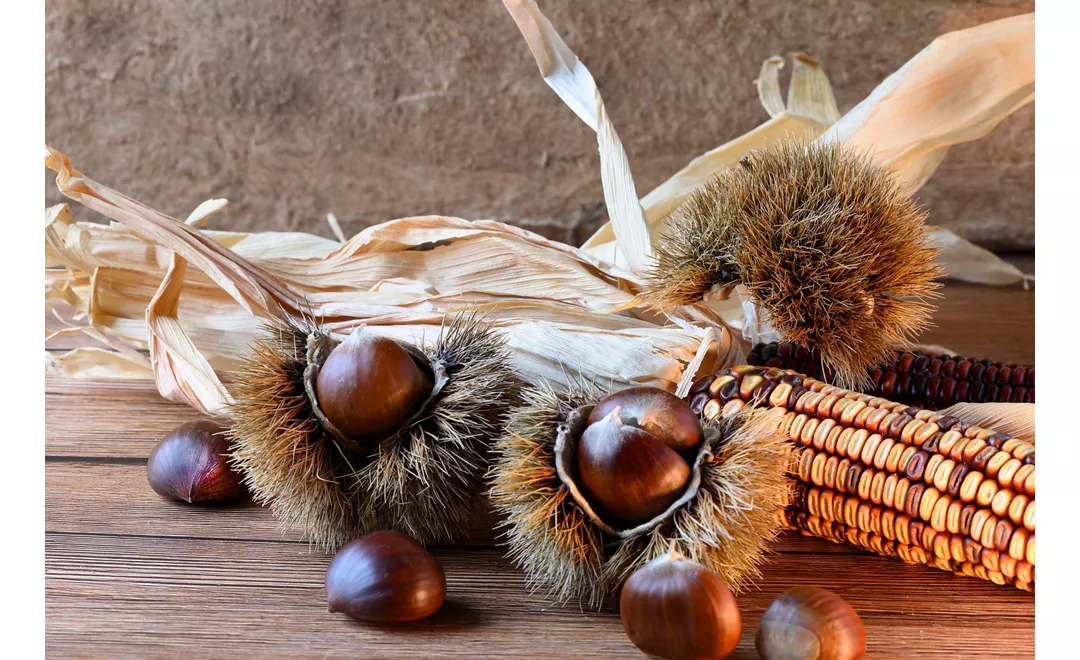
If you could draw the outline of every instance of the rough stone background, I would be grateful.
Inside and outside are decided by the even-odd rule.
[[[209,226],[242,230],[302,230],[329,236],[325,214],[335,212],[348,236],[370,224],[404,216],[434,213],[515,223],[577,245],[605,220],[595,138],[544,84],[523,39],[499,0],[304,0],[46,0],[46,133],[49,144],[69,154],[86,174],[172,215],[183,217],[205,198],[228,197],[233,206]],[[697,155],[767,120],[752,83],[764,58],[801,49],[823,61],[843,112],[939,34],[1035,9],[1033,0],[928,0],[880,1],[700,0],[669,2],[642,0],[540,0],[541,7],[593,73],[625,144],[640,192],[645,193]],[[1034,109],[1028,105],[978,142],[954,148],[921,195],[934,221],[994,249],[1034,248]],[[49,205],[61,200],[50,183]],[[77,218],[91,219],[92,213],[76,208]]]

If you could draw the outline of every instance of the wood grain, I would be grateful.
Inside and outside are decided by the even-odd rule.
[[[193,410],[161,399],[152,383],[144,381],[72,381],[46,376],[46,642],[48,655],[67,658],[114,657],[167,658],[182,656],[217,658],[274,657],[486,657],[560,658],[643,657],[628,643],[615,611],[583,612],[576,605],[560,606],[526,590],[521,573],[504,558],[492,512],[481,510],[463,542],[435,550],[448,576],[448,602],[432,619],[409,626],[371,627],[327,612],[322,582],[329,556],[312,552],[295,530],[280,530],[269,510],[253,504],[231,508],[201,508],[165,502],[148,488],[144,461],[153,445],[173,427],[198,416]],[[782,590],[802,583],[829,587],[851,602],[866,623],[869,657],[1032,657],[1034,646],[1034,598],[1031,594],[884,558],[820,540],[786,533],[774,547],[756,589],[739,597],[745,628],[735,658],[756,658],[751,641],[761,612]],[[922,338],[972,356],[1024,362],[1034,361],[1034,292],[949,283],[935,328]]]
[[[322,581],[329,559],[292,544],[196,539],[145,539],[116,536],[51,533],[47,535],[47,650],[73,658],[121,652],[147,657],[168,657],[197,647],[212,657],[362,655],[369,657],[633,657],[639,655],[627,641],[615,611],[583,612],[576,607],[560,607],[526,591],[521,574],[494,549],[443,548],[434,550],[447,575],[448,599],[445,609],[431,619],[408,626],[371,627],[327,612]],[[745,629],[735,658],[753,658],[752,639],[760,613],[780,591],[798,584],[825,584],[853,604],[867,626],[868,650],[873,658],[897,652],[897,639],[918,640],[918,657],[971,657],[972,643],[984,630],[995,629],[993,645],[980,645],[981,657],[1016,657],[1033,646],[1033,597],[974,580],[949,577],[944,582],[928,568],[907,566],[878,556],[823,553],[817,556],[776,554],[759,582],[760,589],[739,598]]]

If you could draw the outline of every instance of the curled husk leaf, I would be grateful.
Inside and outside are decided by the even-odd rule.
[[[505,425],[506,416],[517,395],[518,386],[503,339],[475,316],[458,316],[448,322],[435,343],[420,350],[403,345],[435,383],[431,396],[398,432],[366,448],[351,442],[321,424],[306,387],[338,341],[309,320],[267,327],[235,374],[235,402],[230,411],[233,421],[234,460],[257,501],[267,504],[284,527],[299,527],[314,546],[330,551],[366,532],[379,529],[397,529],[425,544],[452,540],[476,510],[492,440]]]
[[[861,384],[893,345],[905,345],[929,324],[933,307],[927,300],[936,296],[942,271],[930,242],[924,213],[890,174],[866,156],[839,145],[786,140],[745,157],[739,166],[725,171],[690,196],[676,211],[656,246],[657,260],[646,297],[659,307],[669,308],[727,295],[740,284],[786,340],[819,348],[824,363],[836,372],[839,383],[852,388]]]
[[[696,456],[686,492],[669,509],[652,520],[627,529],[600,518],[578,492],[570,457],[589,410],[604,395],[593,384],[581,383],[576,387],[563,390],[532,386],[522,389],[522,404],[513,410],[506,433],[495,444],[490,493],[495,509],[504,516],[510,558],[524,570],[529,585],[562,602],[574,600],[594,608],[619,587],[633,571],[673,548],[717,573],[736,591],[746,587],[756,575],[766,547],[779,533],[781,522],[776,513],[789,502],[790,485],[785,475],[791,450],[778,429],[781,416],[774,411],[748,412],[705,425],[705,443]]]

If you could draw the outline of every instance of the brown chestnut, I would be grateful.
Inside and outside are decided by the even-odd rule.
[[[632,574],[623,586],[620,601],[620,615],[627,635],[638,648],[647,654],[670,660],[724,658],[734,650],[741,636],[742,624],[735,597],[727,586],[712,570],[673,551],[650,562]]]
[[[760,656],[765,660],[853,660],[864,656],[866,643],[865,629],[858,615],[850,605],[835,593],[819,587],[800,586],[787,590],[773,601],[762,616],[756,636],[755,645]]]
[[[419,407],[428,390],[424,375],[410,354],[392,339],[374,335],[362,327],[357,327],[347,339],[332,350],[321,367],[315,383],[315,390],[319,406],[327,419],[345,436],[359,440],[379,440],[397,430]]]
[[[152,489],[160,495],[169,499],[191,503],[225,502],[237,499],[245,493],[241,477],[228,463],[229,443],[224,433],[226,429],[211,419],[200,419],[180,425],[156,445],[149,455],[147,466],[147,478]]]
[[[691,472],[689,465],[681,456],[662,441],[642,429],[623,423],[619,415],[619,409],[615,408],[605,418],[585,428],[577,448],[577,465],[582,489],[588,501],[598,503],[615,517],[627,522],[642,522],[653,518],[666,510],[684,491]]]
[[[668,391],[652,387],[633,387],[611,394],[597,403],[588,420],[589,424],[597,422],[608,415],[616,408],[620,409],[620,416],[624,423],[641,428],[662,441],[678,453],[686,452],[697,448],[703,440],[703,432],[699,418],[686,402]]]
[[[325,580],[329,611],[344,613],[363,621],[387,623],[415,621],[430,616],[440,609],[445,599],[446,586],[444,572],[435,557],[409,536],[395,531],[376,531],[353,540],[338,551],[328,567]]]

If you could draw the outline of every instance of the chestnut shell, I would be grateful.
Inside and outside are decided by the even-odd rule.
[[[716,574],[700,564],[673,553],[653,560],[632,574],[623,587],[620,599],[620,616],[627,634],[636,647],[648,654],[669,660],[725,658],[734,650],[741,636],[742,622],[735,598],[729,588]]]
[[[606,396],[597,403],[589,417],[588,424],[593,424],[604,418],[617,408],[621,411],[618,415],[623,422],[643,429],[676,451],[684,454],[697,448],[703,440],[704,435],[700,420],[687,403],[675,395],[659,388],[642,386],[625,389]]]
[[[192,503],[221,503],[240,499],[246,492],[240,475],[228,463],[229,442],[225,434],[226,428],[211,419],[200,419],[183,424],[175,429],[156,445],[149,455],[147,465],[147,478],[152,489],[160,495],[171,500]]]
[[[414,621],[428,617],[440,609],[445,599],[446,585],[444,572],[435,557],[412,538],[399,532],[386,530],[373,532],[355,539],[339,550],[328,567],[325,580],[329,611],[342,612],[363,621],[386,623]]]

